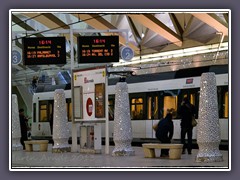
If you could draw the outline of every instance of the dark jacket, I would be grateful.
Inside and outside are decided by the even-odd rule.
[[[26,136],[27,134],[28,129],[27,124],[27,120],[24,115],[19,115],[20,121],[21,136]]]
[[[172,140],[173,134],[173,126],[172,117],[171,117],[167,115],[165,118],[160,121],[159,120],[158,126],[158,130],[157,128],[156,135],[157,139],[158,139],[163,142],[170,142],[171,138]]]
[[[195,109],[194,105],[193,105],[189,103],[185,103],[182,105],[181,106],[179,110],[179,114],[181,118],[181,124],[180,124],[182,128],[192,128],[192,116],[196,115],[195,114]]]

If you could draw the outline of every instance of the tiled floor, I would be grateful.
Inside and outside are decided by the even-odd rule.
[[[229,156],[228,151],[221,151],[223,158],[223,162],[205,163],[199,163],[195,162],[195,158],[199,150],[194,149],[191,155],[184,154],[180,160],[175,160],[163,159],[159,158],[160,150],[156,150],[156,154],[157,158],[144,158],[143,151],[141,147],[132,147],[135,151],[135,156],[111,156],[111,153],[114,147],[111,145],[109,150],[110,154],[105,154],[104,146],[101,148],[103,149],[101,154],[87,154],[67,152],[68,153],[52,153],[51,148],[53,147],[49,144],[48,152],[35,152],[15,151],[11,152],[11,170],[24,169],[46,169],[44,168],[53,169],[59,169],[61,168],[74,169],[126,169],[130,168],[135,169],[189,169],[197,170],[198,169],[218,169],[223,170],[229,168]],[[35,150],[38,147],[34,147]]]

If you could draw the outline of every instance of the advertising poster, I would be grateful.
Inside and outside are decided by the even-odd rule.
[[[74,114],[75,118],[74,116],[75,121],[93,121],[104,120],[105,116],[105,111],[106,107],[105,106],[106,102],[105,104],[106,76],[106,71],[105,67],[100,67],[102,68],[87,69],[81,70],[74,70],[73,73],[73,86],[74,92],[73,90]]]

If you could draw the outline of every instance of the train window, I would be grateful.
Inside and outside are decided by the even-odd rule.
[[[217,86],[218,98],[218,103],[219,107],[218,105],[219,111],[219,118],[228,118],[229,110],[228,111],[229,107],[229,101],[228,86],[219,86],[218,88]]]
[[[194,105],[195,105],[195,94],[193,93],[191,94],[190,95],[190,103]]]
[[[228,118],[228,113],[229,103],[228,105],[229,99],[228,92],[225,92],[224,97],[224,113],[223,117],[226,118]]]
[[[36,122],[36,103],[34,103],[33,106],[33,122]]]
[[[199,100],[200,88],[195,88],[191,89],[183,89],[179,91],[179,93],[178,98],[179,96],[178,107],[182,106],[181,105],[181,101],[182,103],[183,98],[185,98],[185,97],[189,99],[190,103],[194,105],[195,107],[196,118],[198,118],[198,112],[199,104]],[[179,116],[176,118],[180,118]]]
[[[164,100],[163,98],[164,104],[164,118],[166,115],[168,110],[174,110],[172,111],[177,112],[177,107],[178,97],[176,96],[164,96]],[[172,117],[175,118],[175,116]]]
[[[53,100],[46,100],[44,101],[39,101],[39,122],[49,122],[52,118],[53,120]]]
[[[143,119],[143,98],[132,98],[130,102],[131,102],[131,115],[132,119]]]
[[[178,95],[180,92],[180,90],[166,90],[160,93],[161,97],[161,100],[162,98],[160,105],[161,103],[162,108],[161,108],[163,113],[161,113],[162,115],[160,116],[165,117],[166,115],[168,110],[172,110],[173,112],[173,118],[175,119],[177,114],[178,106]]]
[[[39,122],[47,122],[48,120],[47,114],[48,116],[47,109],[47,101],[40,101],[39,104],[40,108],[39,106]]]
[[[147,104],[148,102],[147,117],[149,119],[159,119],[158,107],[158,103],[159,99],[158,101],[158,96],[154,95],[156,96],[150,96],[149,95],[148,100]]]
[[[51,102],[49,105],[49,109],[50,117],[53,117],[53,104]]]
[[[109,119],[110,120],[114,120],[114,96],[109,96],[108,105]]]
[[[71,99],[69,98],[67,98],[66,101],[67,115],[68,121],[71,122],[72,120],[72,106]]]

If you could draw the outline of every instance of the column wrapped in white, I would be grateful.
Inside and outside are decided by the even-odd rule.
[[[132,138],[132,131],[130,113],[129,99],[127,83],[125,82],[118,82],[116,85],[115,103],[114,120],[114,134],[113,138],[115,145],[115,147],[112,153],[113,156],[125,156],[134,155],[135,153],[131,146]]]
[[[12,149],[13,151],[22,150],[23,148],[22,144],[20,143],[21,133],[20,122],[18,108],[18,103],[17,96],[16,94],[12,94],[12,119],[11,123],[12,135]]]
[[[214,73],[204,73],[201,75],[200,90],[199,113],[198,117],[197,134],[197,143],[199,147],[199,150],[196,158],[196,162],[216,162],[223,161],[222,155],[219,150],[219,146],[221,138],[220,135],[220,128],[218,110],[217,91],[216,82],[216,78]]]
[[[54,93],[54,105],[53,124],[53,137],[54,145],[52,149],[52,152],[70,152],[71,148],[69,144],[68,145],[68,141],[70,134],[70,132],[68,127],[68,123],[66,105],[66,101],[65,94],[63,89],[56,89]]]

